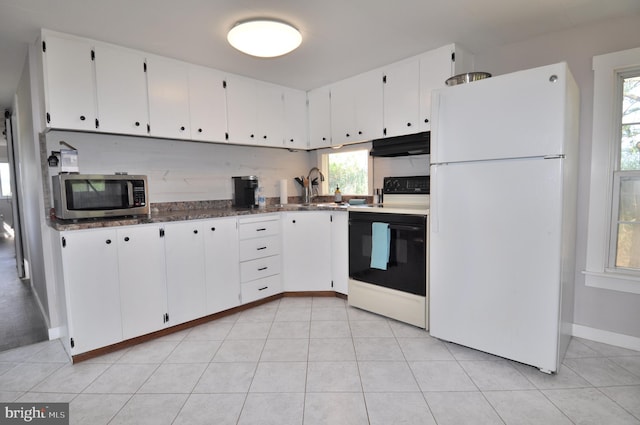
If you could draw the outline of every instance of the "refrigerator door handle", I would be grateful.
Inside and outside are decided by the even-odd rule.
[[[439,233],[439,216],[438,211],[440,203],[436,198],[435,208],[430,208],[431,217],[430,218],[431,233]],[[443,166],[443,164],[439,164],[437,165],[431,165],[430,170],[431,181],[432,189],[429,191],[433,194],[436,193],[441,193],[437,190],[438,180],[437,176],[439,167]],[[433,190],[435,186],[436,190]]]
[[[432,164],[439,162],[438,157],[438,144],[433,142],[439,138],[439,114],[441,102],[441,96],[438,90],[434,90],[432,93],[431,102],[431,122],[430,129],[431,143],[430,160]]]

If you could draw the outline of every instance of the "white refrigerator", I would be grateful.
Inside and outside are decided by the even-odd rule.
[[[574,281],[579,91],[565,62],[437,90],[432,95],[431,165],[430,316],[430,332],[432,336],[536,367],[547,373],[557,372],[569,342],[573,312],[573,289]]]

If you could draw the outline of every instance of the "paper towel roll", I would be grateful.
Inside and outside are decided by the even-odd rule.
[[[280,203],[283,204],[287,204],[288,202],[287,187],[287,179],[283,179],[279,181],[280,191]]]

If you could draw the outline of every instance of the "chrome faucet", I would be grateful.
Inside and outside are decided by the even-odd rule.
[[[321,183],[325,178],[323,174],[318,167],[314,167],[310,169],[307,177],[308,185],[305,189],[305,198],[304,203],[311,203],[312,198],[319,195],[317,185],[314,189],[311,177],[314,171],[319,175]],[[315,195],[313,194],[315,190]]]

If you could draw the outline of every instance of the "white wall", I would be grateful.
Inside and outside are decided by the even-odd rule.
[[[567,62],[580,88],[581,94],[580,155],[578,208],[577,227],[578,225],[574,323],[586,327],[640,338],[640,295],[586,287],[582,272],[585,268],[586,260],[586,240],[591,157],[591,147],[593,92],[592,56],[632,48],[640,46],[640,16],[636,15],[558,33],[550,34],[519,43],[511,44],[486,52],[475,52],[476,70],[490,72],[496,75],[563,61]],[[531,131],[535,131],[535,117],[532,117]]]
[[[148,176],[150,203],[207,200],[223,200],[232,198],[232,176],[257,175],[267,197],[279,197],[279,179],[288,179],[287,191],[289,196],[303,195],[293,178],[308,173],[310,166],[308,152],[290,152],[285,149],[268,148],[135,137],[54,131],[46,134],[47,152],[60,149],[60,140],[64,141],[78,149],[78,160],[80,172],[86,174],[124,172],[131,174],[143,174]],[[58,174],[58,168],[49,168],[49,175]]]

